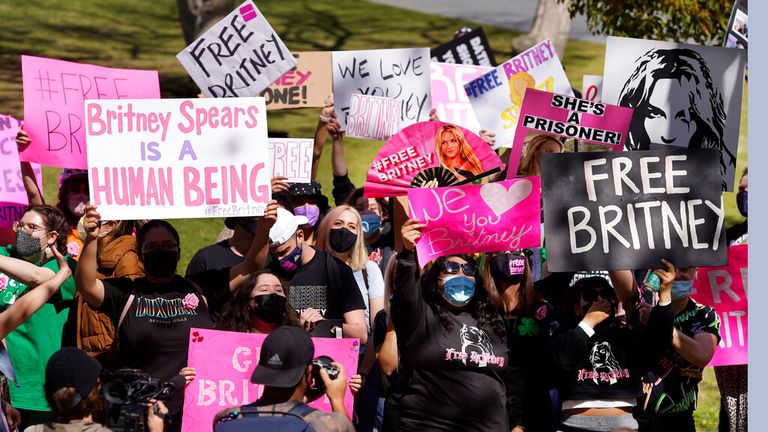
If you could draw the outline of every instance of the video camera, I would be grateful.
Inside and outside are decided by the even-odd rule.
[[[116,407],[113,414],[109,418],[107,426],[113,431],[140,432],[145,430],[146,420],[146,406],[152,400],[164,400],[177,389],[182,389],[186,381],[183,376],[178,375],[166,382],[154,379],[148,374],[138,369],[120,369],[114,372],[108,372],[102,375],[103,386],[102,391],[105,398]]]

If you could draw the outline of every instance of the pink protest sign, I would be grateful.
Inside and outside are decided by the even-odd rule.
[[[485,141],[467,129],[452,124],[435,121],[428,121],[414,124],[401,130],[383,145],[369,169],[364,189],[366,197],[406,196],[410,187],[435,186],[445,186],[470,182],[491,172],[500,171],[504,166],[498,156]]]
[[[426,225],[416,246],[419,263],[422,267],[438,257],[453,254],[500,251],[540,247],[540,190],[540,177],[525,177],[495,183],[438,188],[414,188],[409,190],[408,199],[411,216]]]
[[[432,62],[430,75],[432,96],[431,97],[432,106],[436,111],[437,117],[443,121],[459,125],[477,133],[481,128],[464,89],[464,84],[490,71],[492,67],[461,64],[443,63]]]
[[[514,178],[519,164],[522,148],[533,136],[542,134],[589,142],[609,147],[613,151],[623,150],[632,115],[633,109],[586,100],[560,94],[551,93],[530,88],[526,90],[520,113],[509,160],[510,167],[507,172],[507,178]]]
[[[25,128],[33,143],[20,154],[21,159],[61,167],[87,169],[84,111],[84,101],[96,99],[160,99],[158,71],[150,71],[109,68],[87,64],[81,64],[39,57],[22,56],[22,70]]]
[[[226,408],[251,403],[257,400],[263,390],[262,386],[251,383],[250,378],[259,361],[260,350],[266,335],[259,334],[230,332],[191,328],[188,358],[188,365],[196,369],[196,377],[185,389],[182,428],[182,432],[193,432],[211,430],[215,414]],[[343,365],[348,377],[356,373],[359,353],[359,343],[357,339],[313,338],[315,349],[315,356],[326,355]],[[310,405],[320,410],[330,412],[331,408],[327,397],[323,396]],[[347,387],[344,403],[349,414],[353,414],[353,399],[350,391]]]
[[[0,216],[0,228],[10,228],[14,222],[21,218],[23,210],[28,204],[28,198],[24,187],[15,137],[22,122],[10,116],[0,115],[0,168]],[[32,166],[39,188],[42,192],[42,172],[39,164],[33,163]]]
[[[356,94],[352,94],[348,110],[346,136],[375,140],[387,140],[400,129],[401,103],[393,98]]]
[[[728,265],[723,267],[703,267],[699,268],[692,295],[697,302],[714,307],[720,317],[720,326],[721,342],[708,366],[740,365],[748,363],[748,314],[747,285],[748,257],[748,245],[729,246],[728,253]]]

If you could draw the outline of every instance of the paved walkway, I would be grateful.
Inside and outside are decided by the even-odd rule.
[[[532,24],[534,15],[539,0],[398,0],[370,0],[371,2],[442,16],[461,19],[482,24],[486,24],[528,33]],[[569,38],[605,43],[605,36],[593,36],[586,26],[586,20],[584,16],[576,16],[573,21]]]

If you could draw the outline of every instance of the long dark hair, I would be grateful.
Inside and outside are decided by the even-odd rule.
[[[288,300],[291,288],[286,281],[271,271],[265,269],[252,274],[247,278],[233,294],[232,298],[224,305],[222,314],[215,327],[220,330],[248,333],[252,331],[249,304],[251,291],[255,286],[259,277],[266,274],[275,276],[279,281]],[[286,312],[280,325],[300,326],[298,315],[292,305],[287,300],[286,305]]]
[[[67,253],[67,237],[70,230],[65,217],[59,209],[49,205],[36,205],[27,207],[23,214],[25,214],[32,211],[40,215],[48,231],[55,231],[58,235],[54,245],[60,253],[65,254]]]
[[[507,312],[511,313],[531,315],[535,313],[537,308],[540,307],[544,299],[541,293],[535,290],[531,270],[530,261],[527,255],[524,255],[525,263],[525,267],[522,281],[518,290],[518,302],[515,309]],[[491,264],[491,259],[492,255],[488,253],[488,258],[483,270],[483,279],[485,291],[493,306],[500,311],[505,311],[505,302],[501,291],[499,290],[497,282],[503,282],[504,276],[496,273]]]
[[[446,335],[452,330],[453,325],[449,317],[449,311],[441,305],[440,294],[438,287],[439,274],[444,268],[444,263],[451,257],[460,257],[469,263],[478,264],[472,256],[464,255],[452,255],[445,257],[439,257],[433,264],[430,269],[423,273],[420,280],[425,301],[433,310]],[[475,276],[476,290],[468,310],[477,321],[478,327],[495,332],[500,339],[506,340],[506,330],[501,316],[491,303],[483,288],[483,276],[478,272]]]

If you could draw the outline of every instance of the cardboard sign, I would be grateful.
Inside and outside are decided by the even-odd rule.
[[[430,96],[430,83],[429,52],[428,48],[397,49],[356,51],[333,51],[333,90],[336,114],[341,126],[341,130],[346,130],[351,94],[358,94],[387,97],[397,99],[401,104],[400,126],[404,127],[420,121],[427,121],[431,107]]]
[[[431,50],[431,57],[433,62],[449,63],[492,67],[496,65],[494,56],[482,27],[480,27],[460,37],[452,39],[452,40]]]
[[[512,147],[524,95],[527,88],[532,88],[572,96],[572,90],[551,40],[547,39],[509,60],[492,71],[465,84],[464,88],[476,116],[481,126],[496,135],[496,147]]]
[[[747,49],[748,43],[748,0],[735,0],[734,3],[729,21],[727,35],[723,46],[730,48],[734,48]]]
[[[87,169],[85,130],[83,114],[85,100],[108,99],[153,99],[160,98],[158,71],[148,71],[111,68],[22,55],[22,71],[25,129],[33,143],[20,153],[21,160],[59,167]]]
[[[22,217],[24,210],[28,204],[28,197],[24,185],[20,165],[19,156],[15,139],[22,123],[13,117],[5,115],[0,115],[0,168],[0,216],[0,228],[9,228]],[[42,191],[42,173],[40,164],[31,163],[35,175],[39,190]]]
[[[436,113],[439,119],[446,122],[456,124],[478,134],[481,128],[473,111],[463,87],[465,83],[492,70],[492,67],[453,64],[432,62],[430,65],[431,69],[431,95],[432,107],[436,109]]]
[[[262,215],[271,195],[270,178],[271,171],[267,140],[266,111],[263,98],[133,100],[91,101],[86,103],[86,126],[88,143],[90,202],[99,207],[99,211],[105,220],[221,217],[242,217]]]
[[[622,151],[634,110],[622,107],[584,100],[569,96],[528,89],[522,106],[509,161],[508,178],[515,178],[522,148],[535,135],[544,134],[593,143],[608,147],[614,151]]]
[[[748,251],[748,244],[728,247],[728,265],[721,267],[706,267],[698,269],[697,278],[694,283],[694,292],[690,294],[697,302],[714,307],[720,317],[720,330],[721,340],[708,366],[718,366],[748,364],[748,300],[747,295]]]
[[[599,102],[602,101],[602,87],[603,77],[599,75],[583,75],[582,95],[583,99],[591,101],[595,101]]]
[[[310,139],[273,138],[268,139],[269,160],[272,161],[272,173],[271,177],[281,176],[288,177],[287,182],[298,183],[309,183],[311,180],[311,173],[312,169],[314,140]]]
[[[718,163],[713,150],[687,150],[606,153],[544,154],[541,159],[545,234],[548,255],[547,268],[556,272],[568,271],[658,268],[663,257],[679,267],[710,266],[724,265],[728,259],[723,226],[724,212],[717,173]]]
[[[645,150],[695,148],[711,148],[717,150],[722,190],[733,190],[740,121],[746,50],[616,37],[607,37],[603,91],[603,101],[635,109],[626,144],[627,150]]]
[[[393,135],[399,131],[399,125],[401,114],[400,109],[401,103],[395,99],[375,96],[371,96],[356,94],[352,94],[347,120],[347,125],[346,136],[374,140],[387,140]]]
[[[191,328],[187,365],[196,369],[196,377],[185,389],[182,425],[182,432],[193,432],[212,430],[213,420],[217,413],[226,408],[252,403],[260,397],[263,391],[263,386],[251,383],[250,379],[259,361],[261,348],[267,335],[260,334],[232,332]],[[343,366],[348,377],[356,373],[359,353],[359,343],[358,339],[313,338],[316,356],[327,355]],[[327,396],[323,396],[309,405],[322,411],[332,412]],[[351,415],[353,411],[353,398],[347,386],[344,402],[347,412]]]
[[[538,177],[526,177],[493,183],[439,188],[413,188],[408,191],[408,199],[411,216],[426,225],[416,245],[419,264],[422,268],[429,262],[441,256],[467,253],[504,251],[525,248],[541,247],[540,220],[540,181]]]
[[[294,68],[286,72],[266,89],[261,92],[260,96],[264,97],[268,110],[286,109],[312,107],[324,107],[326,98],[332,93],[331,52],[294,52],[293,54],[297,62]]]
[[[248,0],[210,28],[176,56],[179,61],[207,98],[257,96],[272,83],[296,65],[296,61],[283,42],[251,0]]]

